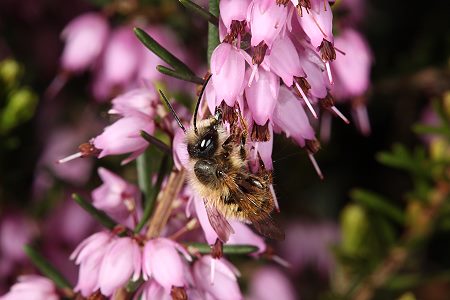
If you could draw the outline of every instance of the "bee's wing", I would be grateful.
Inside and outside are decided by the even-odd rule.
[[[273,219],[270,214],[274,207],[274,201],[267,185],[261,181],[258,177],[251,174],[239,174],[236,178],[234,188],[230,188],[230,196],[235,199],[236,203],[240,206],[242,210],[248,212],[247,215],[249,220],[257,231],[262,235],[272,239],[280,240],[284,240],[284,233]]]
[[[224,243],[228,241],[230,234],[232,234],[235,232],[229,223],[220,211],[219,211],[212,205],[207,202],[205,202],[205,206],[207,213],[209,221],[212,227],[217,234],[220,240]]]

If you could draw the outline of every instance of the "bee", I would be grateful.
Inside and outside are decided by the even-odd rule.
[[[163,98],[180,126],[186,134],[187,151],[189,156],[188,179],[191,186],[196,193],[203,198],[209,221],[221,241],[225,243],[234,231],[226,219],[233,219],[252,224],[256,231],[266,237],[273,239],[284,239],[284,235],[270,215],[275,207],[275,201],[270,190],[272,179],[271,172],[265,170],[262,162],[257,175],[250,172],[247,160],[247,127],[240,113],[239,114],[240,126],[234,126],[228,134],[223,123],[221,110],[217,107],[214,115],[197,123],[197,113],[206,86],[211,76],[206,79],[199,96],[193,118],[193,126],[186,130],[168,101],[162,93]]]

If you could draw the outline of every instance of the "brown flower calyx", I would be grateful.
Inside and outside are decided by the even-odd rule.
[[[93,140],[89,140],[91,141],[84,143],[80,145],[79,146],[78,148],[81,154],[81,157],[96,157],[100,154],[101,150],[96,148],[93,142]]]
[[[186,291],[187,290],[183,287],[177,287],[173,286],[170,294],[173,300],[187,300],[188,298]]]
[[[253,48],[254,52],[253,51],[252,62],[255,66],[255,64],[259,65],[263,62],[266,52],[268,48],[267,43],[266,45],[264,41],[261,41],[258,45]]]
[[[238,119],[238,117],[235,111],[234,107],[231,107],[227,105],[223,100],[220,107],[222,114],[222,120],[228,122],[230,125],[232,127]]]
[[[320,50],[322,60],[326,62],[331,61],[336,59],[336,52],[334,48],[333,44],[325,39],[323,39],[321,44],[319,47],[319,52]]]
[[[305,144],[306,150],[313,154],[317,153],[320,149],[321,147],[320,142],[316,139],[312,140],[306,140]]]
[[[217,259],[221,259],[219,258],[223,257],[223,243],[221,240],[217,239],[216,238],[216,242],[211,247],[211,254],[212,258]]]
[[[265,142],[270,140],[270,135],[269,126],[268,128],[269,121],[267,121],[265,125],[262,125],[262,126],[255,123],[254,122],[251,134],[251,140],[254,141],[261,142]]]

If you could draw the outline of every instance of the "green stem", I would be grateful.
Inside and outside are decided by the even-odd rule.
[[[223,248],[223,252],[224,254],[235,255],[245,255],[253,253],[258,251],[258,248],[256,246],[248,245],[224,245]],[[185,245],[189,248],[194,248],[194,251],[197,251],[202,254],[210,254],[211,252],[211,246],[207,244],[203,243],[191,242],[193,243],[186,243]]]
[[[28,245],[24,245],[24,250],[26,254],[30,259],[35,266],[39,269],[41,273],[52,280],[59,288],[64,289],[71,289],[71,285],[67,279],[53,266],[40,254],[32,247]]]
[[[157,197],[161,188],[162,183],[165,176],[165,171],[167,170],[169,162],[169,156],[165,154],[161,162],[158,174],[157,181],[154,187],[153,186],[152,194],[148,196],[145,202],[145,206],[143,215],[139,223],[136,227],[134,231],[135,233],[139,233],[148,221],[153,211]]]
[[[210,65],[210,62],[212,53],[219,43],[219,36],[218,27],[213,25],[214,24],[209,23],[208,26],[208,42],[207,55],[208,65]],[[209,12],[213,15],[217,17],[219,16],[219,1],[217,0],[209,0]]]
[[[148,49],[154,53],[179,73],[186,75],[195,76],[194,72],[186,65],[171,53],[163,47],[150,36],[143,30],[139,28],[134,28],[134,33],[138,38]]]
[[[208,22],[217,27],[219,23],[219,21],[217,17],[206,10],[205,9],[189,0],[179,0],[180,3],[188,9],[196,13],[200,16],[207,20]]]
[[[90,214],[105,227],[111,230],[115,228],[118,224],[105,213],[101,211],[96,208],[89,202],[77,194],[72,194],[72,197],[77,204],[78,204]]]
[[[144,197],[143,201],[145,204],[148,200],[149,196],[151,192],[151,171],[150,164],[149,162],[150,158],[147,152],[148,151],[146,151],[136,158],[136,163],[137,169],[138,185]]]
[[[180,73],[176,71],[161,65],[159,65],[155,68],[161,73],[184,81],[186,81],[202,85],[205,81],[201,78],[196,76],[197,75],[193,75],[182,73]]]

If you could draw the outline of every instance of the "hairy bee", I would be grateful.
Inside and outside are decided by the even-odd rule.
[[[186,131],[168,102],[168,104],[179,124],[186,134],[187,151],[189,155],[189,164],[188,173],[189,181],[194,190],[203,198],[210,223],[222,241],[226,242],[233,230],[226,219],[233,219],[252,224],[258,233],[269,238],[276,239],[284,239],[284,234],[278,227],[270,215],[276,206],[270,190],[272,179],[271,173],[261,166],[258,174],[252,174],[249,169],[247,161],[247,151],[246,147],[247,131],[245,123],[240,116],[241,127],[234,126],[231,134],[228,134],[222,122],[221,111],[217,108],[214,116],[197,122],[196,117],[200,101],[209,77],[204,85],[199,97],[194,114],[193,127]]]

